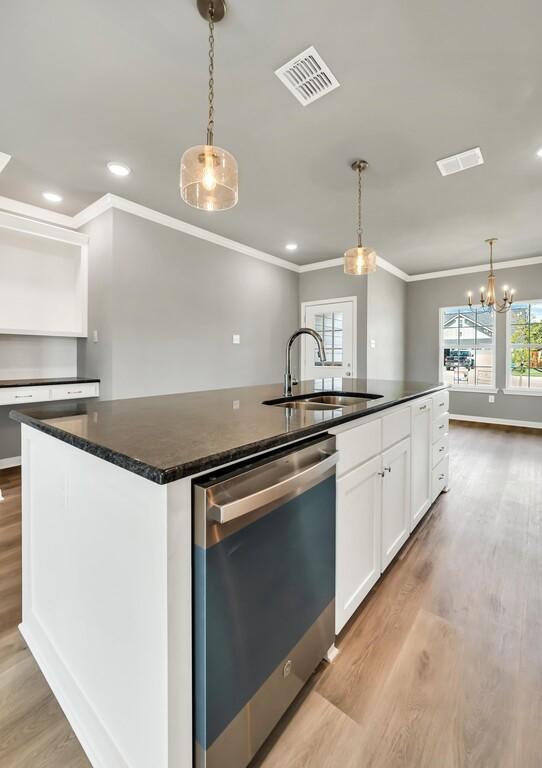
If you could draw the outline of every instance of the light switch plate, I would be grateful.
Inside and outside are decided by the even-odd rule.
[[[241,338],[239,334],[233,334],[232,339],[232,343],[235,344],[240,344],[241,342]]]
[[[370,342],[370,347],[371,349],[375,349],[376,347],[376,341],[375,339],[371,339]]]
[[[495,396],[493,395],[489,395],[488,397],[489,403],[494,403],[495,401]]]

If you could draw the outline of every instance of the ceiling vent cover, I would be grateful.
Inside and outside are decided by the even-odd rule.
[[[467,151],[438,160],[436,163],[442,175],[446,176],[483,164],[484,160],[480,148],[476,147]]]
[[[2,172],[9,162],[11,160],[11,156],[5,153],[1,152],[0,153],[0,173]]]
[[[304,107],[337,88],[340,84],[314,47],[311,46],[274,72],[277,76]]]

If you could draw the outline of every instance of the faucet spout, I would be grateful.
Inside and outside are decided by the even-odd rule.
[[[284,395],[289,397],[292,393],[291,356],[291,349],[294,342],[301,335],[306,334],[312,337],[315,341],[317,345],[317,352],[319,359],[323,365],[326,361],[326,357],[324,345],[321,335],[311,328],[303,327],[292,334],[287,343],[286,348],[286,357],[284,381]]]

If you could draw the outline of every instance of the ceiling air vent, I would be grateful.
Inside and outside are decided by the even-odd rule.
[[[11,158],[11,156],[2,152],[0,152],[0,173],[2,172],[9,162]]]
[[[302,105],[306,106],[340,86],[334,75],[313,46],[311,46],[274,72],[277,76]]]
[[[438,160],[436,163],[442,175],[445,176],[471,168],[484,163],[484,160],[480,148],[476,147],[467,151]]]

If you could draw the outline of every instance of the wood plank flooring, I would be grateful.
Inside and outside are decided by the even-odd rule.
[[[332,666],[322,664],[253,763],[252,768],[541,768],[542,755],[542,432],[498,428],[462,423],[451,428],[451,492],[440,499],[339,638],[340,655]],[[20,481],[18,471],[0,472],[0,483],[7,500],[0,505],[0,766],[6,768],[89,768],[86,758],[15,627],[20,617]]]

